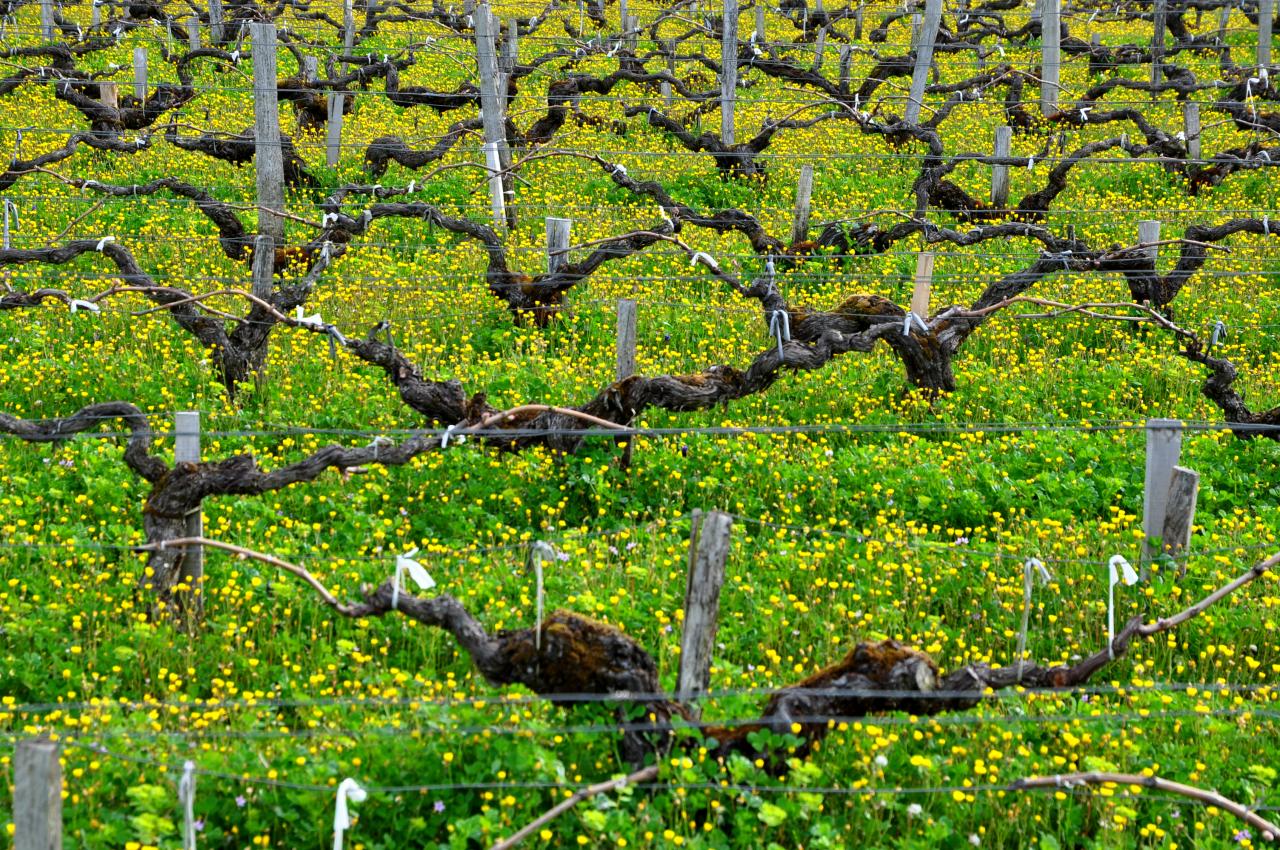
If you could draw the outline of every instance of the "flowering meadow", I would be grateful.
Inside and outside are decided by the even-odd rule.
[[[628,5],[641,24],[630,45],[617,4],[493,3],[504,34],[521,21],[506,116],[512,163],[507,227],[495,225],[483,161],[472,6],[356,3],[354,47],[342,49],[342,3],[225,3],[224,39],[191,51],[179,4],[62,5],[50,50],[37,3],[3,7],[0,147],[14,162],[0,178],[9,240],[0,258],[0,590],[0,760],[11,783],[12,744],[41,735],[62,742],[64,847],[181,848],[180,777],[194,764],[196,846],[318,848],[332,844],[335,790],[349,776],[369,790],[344,838],[356,850],[490,847],[584,787],[633,772],[620,697],[549,700],[540,688],[491,685],[453,634],[406,616],[344,616],[301,579],[265,562],[206,548],[202,616],[174,616],[174,596],[157,595],[156,493],[196,467],[173,466],[175,411],[200,411],[205,466],[250,454],[263,471],[291,468],[335,445],[375,455],[323,466],[291,487],[210,486],[203,494],[204,536],[300,565],[338,600],[357,602],[412,551],[436,586],[402,585],[404,597],[448,594],[499,639],[564,610],[618,630],[651,657],[664,693],[676,689],[694,510],[734,517],[703,723],[729,729],[758,720],[775,692],[824,670],[862,642],[894,641],[928,656],[941,673],[1015,665],[1026,611],[1025,657],[1064,668],[1107,648],[1111,557],[1141,564],[1146,419],[1183,420],[1181,464],[1201,474],[1189,551],[1156,557],[1139,583],[1114,587],[1116,625],[1179,613],[1280,549],[1280,367],[1277,220],[1280,92],[1256,66],[1257,4],[1171,3],[1161,85],[1151,86],[1152,4],[1065,6],[1059,113],[1038,106],[1041,30],[1029,4],[946,5],[920,125],[902,125],[912,59],[912,4],[794,5],[741,9],[737,141],[774,127],[749,173],[719,152],[721,18],[694,2]],[[821,741],[794,727],[751,731],[759,759],[719,748],[693,714],[659,725],[670,739],[644,755],[658,775],[584,800],[525,839],[526,847],[1083,848],[1264,846],[1267,836],[1223,809],[1143,785],[1111,782],[1028,790],[1018,780],[1084,771],[1154,776],[1218,792],[1273,821],[1280,816],[1280,592],[1268,571],[1180,625],[1134,641],[1083,685],[989,689],[971,708],[826,717]],[[249,303],[256,196],[252,150],[238,163],[183,142],[237,137],[254,128],[253,44],[242,22],[276,22],[280,91],[347,95],[338,166],[326,165],[325,127],[282,93],[279,122],[296,155],[270,309]],[[616,253],[547,297],[546,217],[572,218],[570,264],[606,244]],[[21,427],[109,401],[136,405],[143,425],[110,415],[56,441]],[[212,326],[264,327],[263,361],[233,380]],[[527,404],[563,407],[640,433],[622,437],[566,414],[503,438],[497,412]],[[617,299],[638,302],[637,377],[615,383]],[[993,128],[1013,122],[1008,210],[990,203]],[[915,329],[908,313],[919,251],[935,251],[931,307]],[[921,384],[911,358],[938,351],[960,326],[947,386]],[[450,145],[420,167],[374,155],[390,136],[412,151],[429,150],[463,124]],[[791,239],[796,186],[805,165],[814,169],[808,238]],[[149,425],[160,475],[141,475],[125,444]],[[132,100],[134,48],[149,50],[147,103]],[[1185,101],[1201,105],[1200,157],[1187,152]],[[465,402],[453,418],[422,400],[430,390]],[[1137,247],[1139,220],[1161,221],[1160,244]],[[0,847],[13,842],[15,817],[1,794]],[[99,115],[103,81],[117,82],[119,107]],[[759,226],[707,226],[728,209]],[[316,80],[300,83],[302,55],[319,58]],[[437,108],[423,92],[458,95],[459,105]],[[1031,581],[1027,558],[1043,561],[1049,581]]]

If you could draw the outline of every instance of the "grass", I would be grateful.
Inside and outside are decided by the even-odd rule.
[[[563,554],[546,572],[546,603],[614,623],[651,650],[670,688],[678,668],[690,511],[720,507],[738,516],[722,604],[708,721],[754,717],[771,689],[821,669],[859,641],[892,637],[929,652],[943,668],[1013,661],[1022,611],[1022,560],[1034,555],[1048,562],[1055,581],[1034,591],[1028,653],[1049,664],[1092,651],[1105,642],[1107,558],[1120,552],[1136,562],[1142,509],[1142,420],[1156,415],[1211,422],[1220,415],[1198,392],[1202,375],[1162,335],[1078,318],[1032,322],[1005,315],[982,327],[956,360],[958,392],[931,403],[907,391],[898,363],[884,349],[783,378],[766,393],[711,412],[647,415],[646,426],[868,425],[886,430],[733,437],[691,434],[640,440],[629,472],[603,440],[568,458],[537,450],[506,457],[467,445],[402,468],[205,505],[207,534],[301,562],[344,598],[391,574],[394,554],[416,547],[433,578],[495,630],[532,624],[536,591],[525,557],[530,541],[546,538]],[[206,623],[192,634],[146,620],[139,582],[143,487],[127,473],[114,440],[92,434],[59,446],[0,441],[0,722],[12,739],[49,732],[65,740],[66,843],[79,847],[179,846],[176,783],[186,758],[204,771],[196,802],[201,847],[319,847],[330,841],[332,790],[346,775],[381,789],[359,806],[350,846],[485,846],[540,814],[570,787],[622,771],[611,714],[597,705],[563,709],[487,686],[446,637],[399,620],[337,621],[301,585],[250,562],[209,554]],[[846,847],[1230,847],[1247,843],[1225,815],[1129,788],[1022,795],[994,789],[1019,777],[1088,769],[1145,770],[1260,805],[1276,805],[1276,583],[1267,578],[1164,639],[1141,644],[1084,694],[1008,694],[966,715],[843,720],[818,754],[781,779],[693,748],[663,765],[660,790],[632,789],[565,815],[529,846]],[[421,223],[382,222],[324,278],[308,308],[352,334],[390,318],[396,342],[430,377],[457,379],[495,404],[583,402],[613,378],[614,299],[640,298],[639,371],[656,375],[745,362],[771,343],[758,313],[661,246],[610,266],[571,293],[565,321],[545,331],[515,325],[482,286],[480,249]],[[268,466],[296,459],[333,439],[364,445],[375,432],[423,426],[379,374],[309,335],[275,331],[264,386],[230,405],[211,376],[205,352],[161,316],[132,318],[125,300],[96,317],[49,308],[0,314],[0,410],[31,416],[64,415],[91,401],[133,400],[165,431],[174,409],[202,410],[208,459],[251,450]],[[824,127],[777,136],[766,182],[723,183],[708,158],[675,151],[664,136],[634,119],[624,139],[590,128],[567,128],[562,144],[605,153],[695,208],[741,207],[786,234],[800,164],[815,162],[814,222],[906,205],[918,152]],[[1185,437],[1182,462],[1202,473],[1193,554],[1180,581],[1165,564],[1152,582],[1119,590],[1119,617],[1179,609],[1277,546],[1280,506],[1277,445],[1194,428]],[[1128,244],[1151,209],[1174,237],[1188,224],[1276,208],[1276,190],[1264,173],[1238,175],[1194,199],[1156,165],[1102,162],[1079,166],[1049,219],[1097,245]],[[1232,328],[1225,347],[1255,408],[1279,398],[1274,250],[1269,240],[1239,236],[1177,297],[1177,320],[1202,331],[1221,318]],[[212,229],[183,202],[159,197],[109,201],[73,229],[74,236],[116,235],[161,282],[208,291],[248,275],[218,252]],[[617,193],[594,164],[558,158],[529,164],[518,192],[520,224],[509,240],[519,268],[542,269],[543,215],[572,215],[578,244],[654,223],[657,209]],[[375,89],[359,93],[336,174],[323,168],[323,138],[288,131],[326,188],[357,179],[367,141],[394,131],[419,147],[458,117],[392,107]],[[123,183],[176,173],[234,203],[251,200],[253,173],[157,143],[136,157],[75,156],[58,170]],[[862,290],[906,301],[917,245],[884,255],[809,265],[784,279],[792,300],[827,308]],[[970,301],[991,277],[1026,265],[1037,246],[1014,241],[943,252],[936,263],[934,306]],[[16,246],[43,245],[94,202],[53,180],[28,175],[10,192],[22,210]],[[486,221],[488,204],[475,173],[458,169],[426,183],[414,197]],[[65,269],[15,268],[15,286],[62,285],[84,295],[110,286],[110,269],[89,257]],[[988,150],[998,106],[965,106],[943,125],[947,151]],[[209,91],[187,113],[212,128],[237,131],[252,122],[246,92]],[[80,127],[82,119],[40,86],[24,86],[8,101],[46,128]],[[1113,299],[1125,290],[1118,278],[1081,275],[1046,280],[1035,292],[1074,300]],[[466,76],[449,43],[404,74],[403,84],[453,88]],[[741,94],[740,134],[800,95],[765,81]],[[685,229],[686,240],[746,274],[759,266],[742,239]],[[1206,131],[1206,152],[1240,145],[1250,138],[1225,124]],[[1179,127],[1178,105],[1167,96],[1141,108],[1164,128]],[[1042,185],[1048,165],[1013,171],[1013,198]],[[145,30],[84,62],[125,64]],[[1106,24],[1106,44],[1148,38],[1140,24]],[[419,35],[391,25],[368,48],[393,49]],[[988,172],[966,165],[952,178],[981,197]],[[514,111],[539,109],[544,80],[523,85]],[[290,209],[311,216],[322,193],[289,192]],[[1091,127],[1071,131],[1069,149],[1121,130]],[[999,422],[1061,424],[1062,430],[972,429]],[[1088,84],[1081,63],[1067,63],[1063,83],[1076,92]],[[956,57],[938,57],[944,80],[970,74]],[[1014,156],[1040,152],[1041,135],[1016,136]],[[584,100],[592,115],[618,115],[617,99]],[[57,134],[30,132],[26,151],[60,145]],[[1208,57],[1179,57],[1206,79],[1218,73]],[[296,428],[360,430],[358,437],[282,432]],[[415,176],[393,165],[383,183],[402,185]],[[607,73],[610,60],[591,57],[577,70]],[[864,77],[872,60],[855,56],[852,79]],[[1030,51],[1005,47],[1024,66]]]

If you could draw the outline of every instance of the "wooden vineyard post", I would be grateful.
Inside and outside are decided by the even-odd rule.
[[[1152,556],[1152,541],[1163,534],[1174,467],[1178,464],[1181,447],[1182,426],[1180,420],[1168,419],[1149,419],[1146,424],[1146,459],[1144,489],[1143,522],[1144,540],[1142,551],[1144,573]]]
[[[180,411],[175,414],[175,463],[201,463],[200,415],[199,411]],[[204,572],[204,553],[201,545],[186,547],[179,576],[179,583],[186,583],[190,588],[187,597],[189,604],[184,604],[184,609],[196,619],[202,607],[202,584]],[[197,509],[186,517],[186,536],[191,537],[203,537],[203,510]],[[259,236],[255,241],[255,248],[264,245],[268,237]],[[255,257],[255,268],[259,258]]]
[[[354,23],[354,9],[353,0],[344,0],[343,9],[343,43],[344,53],[349,55],[354,45],[355,26]]]
[[[914,45],[915,49],[915,62],[908,102],[906,106],[904,120],[910,124],[918,124],[923,104],[924,94],[942,14],[942,0],[926,0],[924,21]]]
[[[134,97],[140,104],[145,103],[148,89],[148,54],[146,48],[140,47],[133,50],[133,58],[134,80],[133,87]]]
[[[1151,48],[1151,65],[1150,82],[1154,84],[1158,83],[1162,76],[1162,70],[1166,28],[1167,8],[1166,0],[1155,0],[1153,19],[1153,32]]]
[[[677,698],[684,703],[708,690],[712,655],[717,627],[720,596],[730,542],[732,519],[729,515],[715,511],[704,514],[695,510],[690,543],[689,568],[685,604]],[[695,717],[701,717],[701,707],[696,705],[689,708]]]
[[[802,166],[797,185],[794,216],[791,238],[792,246],[807,240],[811,211],[811,201],[813,178],[813,167],[810,163]]]
[[[201,46],[200,35],[200,22],[198,18],[190,15],[187,19],[187,27],[189,50],[199,50]]]
[[[62,783],[58,744],[45,740],[27,740],[16,742],[13,772],[14,781],[13,810],[14,827],[13,850],[62,850]]]
[[[255,139],[255,162],[259,233],[272,237],[276,246],[283,245],[284,219],[280,213],[284,207],[284,167],[280,131],[277,89],[276,26],[268,23],[253,23],[251,28],[254,82]]]
[[[477,4],[474,15],[477,64],[481,94],[481,109],[486,157],[486,166],[490,171],[489,183],[495,228],[504,232],[510,222],[505,195],[505,182],[501,174],[509,165],[509,154],[506,149],[503,105],[500,98],[499,71],[493,34],[493,20],[488,2]]]
[[[1138,243],[1151,246],[1144,248],[1144,252],[1151,260],[1154,266],[1158,258],[1159,250],[1153,243],[1160,242],[1161,222],[1157,220],[1141,220],[1138,227]]]
[[[546,232],[547,272],[552,273],[567,263],[567,257],[564,252],[569,248],[572,228],[572,219],[547,217],[545,221]]]
[[[815,45],[815,51],[813,67],[813,72],[818,73],[823,66],[827,32],[825,27],[819,29]]]
[[[209,0],[210,38],[212,44],[216,46],[222,44],[225,38],[223,22],[223,6],[221,0]]]
[[[1188,100],[1184,105],[1184,132],[1189,162],[1198,163],[1201,159],[1201,120],[1199,103]]]
[[[53,0],[40,0],[40,9],[41,31],[42,38],[46,41],[54,41],[55,21]]]
[[[1007,208],[1010,186],[1010,177],[1009,166],[1000,164],[992,165],[991,186],[991,199],[992,207],[999,210]],[[994,154],[995,158],[1006,158],[1010,156],[1013,129],[1008,126],[1000,126],[995,129]]]
[[[637,351],[637,325],[638,305],[634,299],[619,299],[617,305],[616,348],[616,360],[615,381],[621,381],[635,374]],[[629,469],[633,455],[635,436],[630,435],[622,438],[626,443],[620,463],[621,468]]]
[[[664,103],[664,108],[669,110],[673,105],[673,95],[671,83],[666,81],[660,82],[660,90]],[[666,42],[667,64],[667,71],[674,79],[676,67],[674,52],[675,46],[673,41]]]
[[[639,23],[639,17],[634,15],[628,15],[623,19],[624,23],[625,46],[628,53],[634,55],[637,49],[640,24]]]
[[[615,380],[620,381],[634,374],[636,366],[637,328],[637,302],[632,299],[619,299],[617,305],[616,367]]]
[[[343,116],[345,105],[345,94],[339,91],[331,91],[328,97],[327,105],[328,109],[326,128],[326,162],[329,167],[336,168],[340,158]]]
[[[1198,494],[1199,474],[1193,470],[1180,466],[1173,466],[1161,536],[1164,553],[1176,556],[1188,552],[1194,521]],[[1178,571],[1179,577],[1185,573],[1185,560]]]
[[[118,108],[118,89],[117,84],[113,81],[103,81],[99,83],[99,100],[102,105],[112,109]]]
[[[1271,58],[1272,27],[1274,12],[1274,0],[1259,0],[1258,34],[1259,33],[1256,59],[1259,69],[1269,69]]]
[[[765,8],[763,4],[757,4],[755,10],[754,32],[756,44],[762,48],[766,42],[765,33]]]
[[[931,289],[935,255],[933,251],[922,251],[917,254],[917,264],[915,273],[911,306],[911,312],[922,320],[926,320],[930,314]]]
[[[1042,0],[1042,16],[1041,20],[1042,42],[1041,87],[1040,103],[1042,115],[1047,116],[1057,111],[1060,86],[1061,53],[1060,48],[1060,0]]]
[[[729,146],[735,143],[734,127],[737,80],[738,36],[738,0],[724,0],[721,54],[721,138],[724,145]]]

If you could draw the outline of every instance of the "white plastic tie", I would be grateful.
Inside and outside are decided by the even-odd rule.
[[[1088,114],[1092,108],[1091,106],[1085,106],[1080,109],[1079,113],[1081,122],[1086,124],[1088,121]]]
[[[98,304],[88,301],[77,299],[73,299],[69,302],[70,312],[73,314],[82,309],[92,313],[97,314],[101,312],[101,308]]]
[[[361,215],[361,224],[362,228],[367,228],[371,222],[373,217],[371,210],[365,209]]]
[[[231,51],[230,56],[232,63],[235,64],[237,63],[240,57],[240,53],[238,49]]]
[[[441,437],[441,449],[447,448],[451,440],[459,444],[465,443],[466,437],[463,435],[455,435],[455,430],[461,428],[463,423],[454,423],[447,428]]]
[[[394,441],[387,437],[382,435],[378,435],[366,446],[374,450],[374,460],[377,461],[380,447],[388,445],[393,445]]]
[[[1027,170],[1030,171],[1034,169],[1035,161],[1035,156],[1029,156],[1027,164]]]
[[[556,555],[555,549],[548,543],[544,541],[535,541],[530,548],[530,559],[535,575],[536,609],[535,648],[540,651],[541,647],[541,634],[544,609],[544,595],[543,558],[555,559]]]
[[[1263,233],[1265,235],[1270,235],[1269,230],[1269,216],[1264,214],[1262,221]]]
[[[406,194],[412,194],[415,190],[416,184],[416,180],[411,180],[406,190]]]
[[[107,243],[116,241],[114,236],[104,236],[97,242],[95,251],[99,252],[103,252],[104,248]]]
[[[337,224],[339,216],[336,212],[328,212],[322,218],[322,227],[326,227],[332,224]]]
[[[304,316],[302,307],[298,306],[295,311],[295,321],[297,325],[313,327],[319,329],[323,329],[325,324],[319,313],[308,316]]]
[[[625,177],[628,175],[627,169],[623,165],[619,164],[615,164],[613,168],[613,173]]]
[[[713,271],[718,271],[718,265],[712,256],[704,252],[698,251],[693,254],[691,261],[691,266],[695,267],[700,263],[704,264]]]
[[[346,778],[337,787],[334,821],[334,850],[342,850],[344,832],[350,828],[352,824],[348,808],[348,803],[361,803],[367,798],[367,793],[353,778]]]
[[[769,332],[776,337],[778,345],[778,354],[780,365],[785,364],[784,343],[791,340],[789,320],[789,313],[784,309],[771,310],[769,321]]]
[[[1215,322],[1211,334],[1209,346],[1211,348],[1227,337],[1228,327],[1223,321],[1219,320]]]
[[[911,328],[913,324],[923,333],[928,333],[928,328],[920,316],[911,311],[904,317],[903,330],[903,336],[910,336],[911,332]]]
[[[188,760],[184,762],[182,775],[178,785],[178,797],[183,809],[183,850],[196,850],[196,833],[194,813],[194,803],[196,783],[195,770],[196,765],[193,761]]]
[[[1115,555],[1110,559],[1109,566],[1108,630],[1108,659],[1114,659],[1114,594],[1116,585],[1122,580],[1126,586],[1131,586],[1137,583],[1139,578],[1137,573],[1129,562],[1122,555]]]
[[[397,609],[399,592],[402,582],[402,575],[407,572],[410,577],[418,586],[422,590],[428,590],[435,587],[436,583],[430,575],[414,557],[419,551],[416,547],[406,552],[396,556],[392,590],[392,597],[391,606],[393,610]]]
[[[1052,576],[1039,558],[1031,557],[1024,562],[1024,603],[1022,620],[1017,649],[1017,657],[1019,665],[1018,678],[1019,683],[1022,677],[1022,671],[1021,664],[1025,659],[1033,585],[1033,579],[1038,576],[1042,586],[1047,585],[1052,581]]]

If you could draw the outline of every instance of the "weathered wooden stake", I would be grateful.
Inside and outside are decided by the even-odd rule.
[[[1008,203],[1010,184],[1010,174],[1008,165],[992,165],[991,188],[991,199],[992,207],[996,209],[1005,209]],[[1013,129],[1009,126],[1000,126],[995,129],[994,156],[998,158],[1006,158],[1010,156]]]
[[[813,68],[815,73],[820,71],[824,61],[824,57],[827,31],[825,27],[819,29],[815,46],[815,54]]]
[[[915,62],[909,99],[905,109],[904,121],[911,124],[918,124],[923,104],[924,94],[941,19],[942,9],[942,0],[926,0],[924,21],[914,45],[915,51]]]
[[[564,252],[569,248],[571,239],[572,219],[547,217],[545,221],[546,233],[547,269],[549,274],[567,263],[567,256]]]
[[[757,3],[755,10],[755,18],[754,31],[756,43],[763,49],[766,39],[765,35],[766,31],[765,14],[764,3]]]
[[[721,59],[721,140],[727,146],[735,143],[734,127],[737,81],[738,39],[738,0],[724,0]]]
[[[1040,103],[1042,115],[1047,116],[1057,112],[1060,87],[1061,54],[1060,47],[1060,0],[1042,0],[1042,16],[1041,20],[1042,40],[1041,91]]]
[[[93,0],[91,7],[91,27],[96,28],[100,26],[102,22],[100,4],[97,0]],[[170,35],[172,34],[171,25],[170,23]]]
[[[134,97],[141,103],[145,103],[148,89],[148,61],[147,48],[139,47],[133,50],[134,84],[133,83]]]
[[[209,0],[210,37],[212,45],[219,45],[223,43],[225,36],[225,32],[223,24],[223,6],[221,0]]]
[[[1146,460],[1144,490],[1143,520],[1144,542],[1142,550],[1143,561],[1148,562],[1152,555],[1151,542],[1163,534],[1173,469],[1178,463],[1181,447],[1182,425],[1178,419],[1149,419],[1146,424]]]
[[[504,114],[504,106],[500,93],[501,89],[497,56],[494,38],[494,24],[489,4],[481,1],[477,6],[473,15],[479,83],[481,91],[481,109],[487,166],[499,176],[491,176],[489,183],[491,194],[497,192],[497,197],[491,199],[495,218],[501,211],[501,218],[495,219],[495,227],[504,232],[509,222],[505,198],[505,181],[501,174],[510,164],[510,155],[506,145]],[[491,147],[497,155],[497,168],[489,162],[487,150]]]
[[[616,371],[615,379],[619,381],[634,374],[636,365],[637,327],[637,302],[632,299],[619,299],[617,303]]]
[[[639,30],[640,30],[639,17],[632,15],[628,15],[623,18],[624,23],[625,45],[628,52],[634,54],[637,50]]]
[[[42,38],[47,41],[51,41],[54,39],[55,27],[53,0],[40,0],[40,10],[41,30]]]
[[[259,233],[271,236],[276,246],[283,245],[284,219],[280,213],[284,208],[284,168],[279,120],[277,89],[276,30],[274,23],[252,23],[251,28],[254,85],[255,137],[255,162]]]
[[[1201,128],[1200,107],[1198,102],[1188,100],[1184,104],[1184,131],[1189,161],[1198,162],[1201,158]]]
[[[344,0],[343,9],[343,42],[344,52],[349,55],[354,45],[355,32],[354,11],[353,0]]]
[[[1224,3],[1219,12],[1217,39],[1219,45],[1222,46],[1226,44],[1226,33],[1231,13],[1231,3]]]
[[[1189,548],[1195,514],[1200,476],[1196,471],[1180,466],[1173,466],[1161,538],[1165,553],[1172,555],[1184,554]],[[1185,561],[1183,567],[1179,569],[1179,576],[1185,572]]]
[[[326,160],[329,167],[336,168],[339,162],[344,109],[345,105],[345,93],[333,91],[328,96],[328,109],[326,131]]]
[[[186,25],[188,37],[189,49],[194,51],[200,49],[201,45],[200,22],[198,18],[194,16],[189,16]]]
[[[99,82],[99,100],[102,105],[112,109],[118,108],[118,88],[116,82],[107,80]]]
[[[1155,0],[1154,12],[1153,16],[1154,22],[1151,52],[1152,56],[1150,79],[1151,84],[1158,83],[1162,77],[1163,53],[1164,55],[1167,11],[1166,0]]]
[[[677,699],[683,701],[706,692],[709,686],[712,655],[717,628],[719,601],[729,547],[732,519],[729,515],[715,511],[704,514],[695,510],[690,545],[690,558],[685,605]],[[701,716],[700,708],[693,705],[692,710],[695,716]]]
[[[256,297],[263,300],[269,300],[273,292],[274,284],[274,241],[270,236],[259,235],[254,238],[251,293]],[[197,446],[198,444],[198,417],[197,419]]]
[[[807,240],[811,211],[811,202],[813,179],[813,167],[810,163],[802,166],[797,185],[794,215],[791,239],[793,245]]]
[[[935,255],[933,251],[922,251],[917,254],[917,261],[911,305],[911,312],[923,320],[928,318],[930,314],[931,289]]]
[[[855,12],[855,18],[854,41],[861,41],[863,36],[864,14],[864,8],[862,4],[859,4]]]
[[[848,93],[850,81],[850,71],[852,52],[850,45],[841,45],[839,53],[839,87],[841,92]]]
[[[58,744],[45,740],[24,740],[16,743],[13,772],[14,783],[13,806],[14,831],[13,838],[13,850],[62,850],[62,783]]]
[[[1140,244],[1148,244],[1160,241],[1161,222],[1157,220],[1140,220],[1138,226],[1138,240]],[[1151,258],[1153,263],[1157,262],[1159,250],[1157,246],[1152,245],[1144,249],[1144,253]]]
[[[1259,0],[1259,8],[1258,27],[1259,35],[1257,51],[1257,64],[1260,69],[1269,69],[1271,58],[1271,47],[1274,6],[1273,0]]]
[[[676,65],[674,52],[675,46],[673,41],[666,41],[667,66],[667,72],[675,79],[675,73]],[[673,105],[673,92],[671,83],[664,81],[660,83],[660,91],[663,98],[665,108],[669,110]]]
[[[196,411],[180,411],[175,414],[175,463],[199,463],[201,459],[200,432],[200,413]],[[189,597],[191,604],[185,606],[188,611],[197,612],[202,608],[202,583],[204,568],[203,547],[196,545],[185,549],[179,581],[190,586]],[[202,510],[196,510],[186,517],[186,536],[191,537],[203,537],[203,517]],[[255,240],[255,247],[265,243],[269,237],[258,236]],[[258,264],[255,257],[255,271]]]

